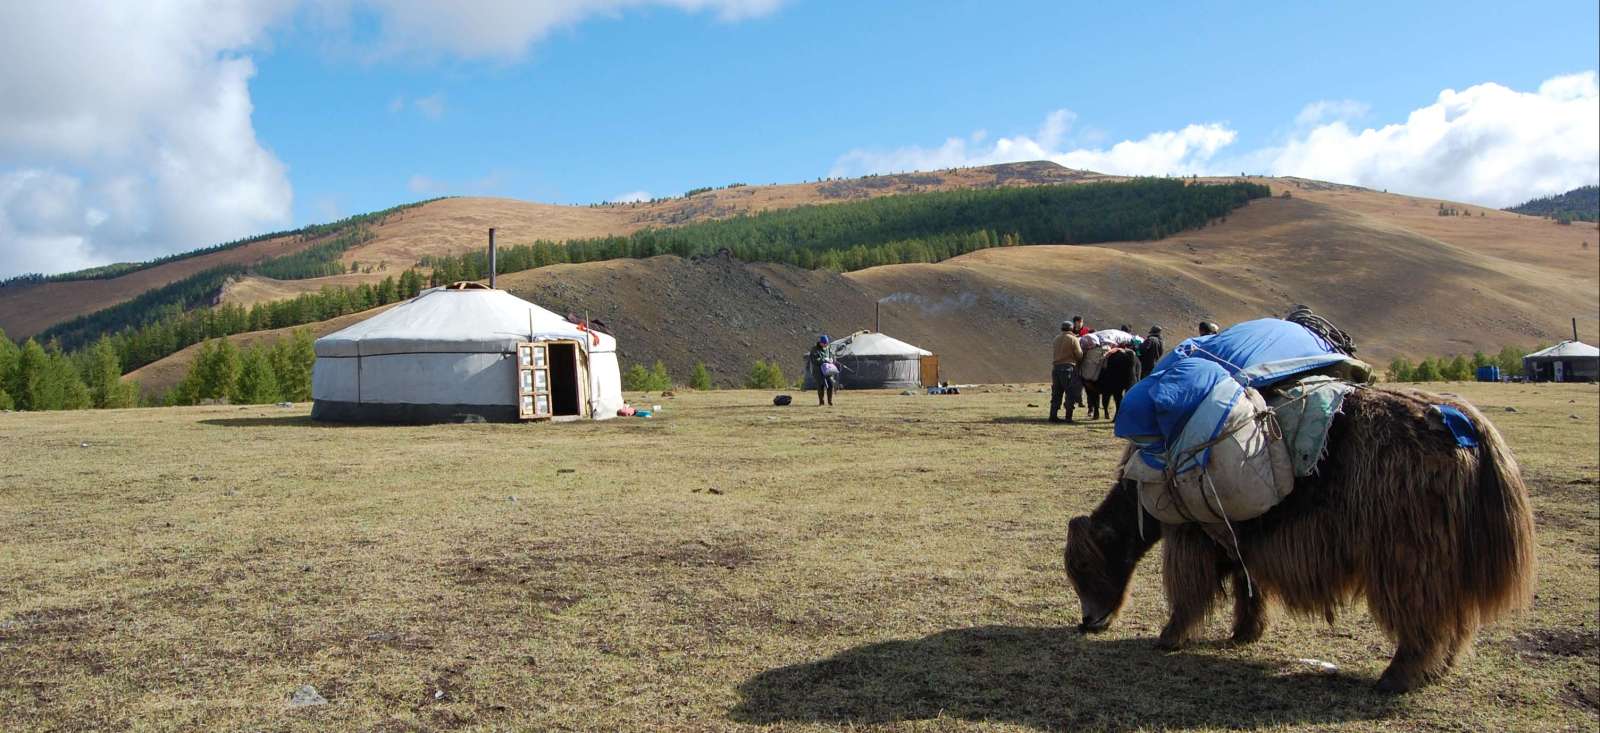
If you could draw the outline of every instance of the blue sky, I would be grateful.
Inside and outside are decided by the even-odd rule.
[[[0,46],[66,28],[112,45],[101,65],[44,48],[10,66],[21,80],[0,78],[0,94],[26,102],[24,112],[0,113],[0,274],[138,258],[444,194],[490,195],[580,204],[632,194],[674,195],[694,186],[810,180],[820,176],[1046,157],[1071,165],[1126,173],[1259,172],[1303,175],[1496,205],[1595,181],[1600,10],[1595,3],[1163,3],[1128,10],[1115,4],[1044,2],[829,2],[822,0],[579,0],[451,6],[415,0],[356,0],[314,5],[268,0],[225,11],[172,0],[139,17],[112,18],[92,8],[0,10]],[[75,96],[57,90],[98,85],[109,91]],[[171,70],[145,82],[129,69]]]

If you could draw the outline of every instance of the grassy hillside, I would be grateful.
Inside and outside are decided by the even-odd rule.
[[[1139,566],[1124,613],[1103,635],[1078,634],[1079,605],[1063,576],[1061,552],[1067,518],[1092,508],[1109,486],[1120,446],[1105,423],[1045,425],[1040,383],[939,397],[846,393],[835,408],[772,407],[770,391],[694,393],[667,399],[658,418],[575,424],[331,427],[309,422],[306,408],[228,406],[82,413],[0,414],[0,501],[0,720],[7,732],[109,730],[409,731],[414,730],[972,731],[1189,730],[1335,731],[1593,730],[1600,663],[1597,623],[1596,389],[1582,385],[1444,385],[1490,414],[1521,463],[1537,523],[1538,599],[1528,611],[1486,628],[1450,678],[1402,699],[1370,691],[1393,646],[1358,605],[1329,623],[1277,612],[1260,643],[1228,647],[1226,616],[1205,625],[1206,642],[1172,655],[1153,646],[1164,617],[1157,552]],[[285,701],[299,685],[313,685],[330,704],[296,711]],[[1303,658],[1334,662],[1337,674],[1317,674]]]
[[[1162,324],[1173,346],[1203,317],[1227,323],[1283,312],[1293,303],[1307,303],[1355,335],[1363,357],[1382,365],[1391,357],[1467,353],[1560,340],[1575,315],[1584,334],[1596,333],[1600,299],[1596,270],[1566,271],[1564,250],[1517,263],[1396,227],[1389,220],[1301,197],[1258,200],[1215,225],[1157,242],[1127,242],[1088,246],[1035,246],[988,249],[939,263],[884,266],[841,275],[713,257],[690,259],[672,257],[554,266],[501,277],[501,287],[552,310],[601,318],[616,332],[624,362],[663,362],[682,380],[697,360],[706,362],[721,385],[738,385],[754,359],[777,360],[791,377],[799,369],[800,355],[819,331],[837,335],[873,326],[874,303],[881,300],[883,331],[939,353],[945,375],[958,382],[1012,382],[1042,379],[1047,372],[1048,344],[1060,320],[1081,313],[1095,326]],[[169,381],[143,376],[147,388],[162,389]],[[160,367],[181,377],[183,366]]]
[[[496,227],[503,241],[563,240],[628,234],[644,227],[665,227],[756,212],[916,192],[1108,180],[1115,178],[1044,163],[1021,163],[945,171],[779,185],[727,187],[704,191],[692,196],[639,203],[586,206],[562,206],[493,198],[446,198],[369,223],[372,237],[336,253],[340,269],[347,273],[356,265],[358,272],[326,280],[375,284],[393,272],[426,258],[453,255],[484,248],[487,228]],[[146,292],[219,267],[237,271],[269,259],[297,254],[324,241],[324,237],[305,238],[302,231],[181,254],[113,278],[18,284],[0,289],[0,329],[15,338],[27,338],[59,323],[115,306]],[[270,290],[274,298],[321,290],[325,278],[280,281]],[[240,289],[234,301],[246,307],[255,304],[253,289]],[[101,275],[123,272],[114,267]]]

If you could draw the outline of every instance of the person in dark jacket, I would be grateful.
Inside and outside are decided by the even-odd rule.
[[[829,337],[824,334],[819,336],[817,343],[811,349],[808,360],[816,378],[818,405],[832,406],[838,379],[838,367],[831,350]]]
[[[1159,325],[1153,325],[1150,329],[1147,336],[1139,347],[1138,354],[1141,366],[1141,374],[1147,376],[1153,372],[1155,365],[1164,354],[1164,346],[1161,336],[1162,330]]]

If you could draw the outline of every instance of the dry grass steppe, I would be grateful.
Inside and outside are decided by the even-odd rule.
[[[1048,426],[1038,385],[993,385],[946,398],[846,391],[833,409],[770,406],[770,392],[723,391],[644,399],[665,406],[658,418],[568,424],[336,427],[309,422],[305,407],[210,407],[0,415],[0,723],[5,731],[64,730],[1071,730],[1594,730],[1600,715],[1600,543],[1600,404],[1594,385],[1446,384],[1490,414],[1519,456],[1536,511],[1541,578],[1532,610],[1484,630],[1471,657],[1441,684],[1402,698],[1370,692],[1391,647],[1359,607],[1328,623],[1277,615],[1263,642],[1239,649],[1211,643],[1174,655],[1153,648],[1164,613],[1155,561],[1140,567],[1125,615],[1103,636],[1077,635],[1077,603],[1062,577],[1060,553],[1067,518],[1091,508],[1106,490],[1117,450],[1108,422]],[[290,710],[286,697],[301,684],[315,685],[329,705]],[[1337,663],[1337,675],[1312,673],[1302,657]],[[1208,626],[1212,639],[1226,634],[1221,617]]]

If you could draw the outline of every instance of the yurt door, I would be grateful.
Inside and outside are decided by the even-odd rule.
[[[529,342],[518,344],[518,399],[519,417],[524,420],[535,419],[547,419],[551,417],[551,390],[549,353],[546,344]]]
[[[523,419],[548,419],[577,418],[582,416],[584,400],[578,345],[575,341],[523,342],[518,347],[518,394],[519,416]]]
[[[921,356],[920,363],[920,382],[922,386],[927,387],[938,386],[939,382],[939,363],[937,355]]]

